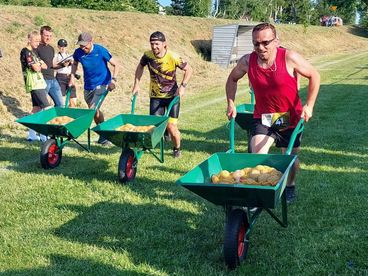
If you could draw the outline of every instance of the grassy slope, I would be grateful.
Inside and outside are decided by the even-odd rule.
[[[225,20],[182,17],[172,17],[134,13],[110,12],[91,11],[71,9],[62,9],[4,6],[0,6],[0,21],[1,25],[0,34],[1,47],[5,55],[1,60],[0,73],[2,77],[0,81],[0,111],[2,115],[0,119],[0,127],[4,129],[8,124],[12,128],[17,126],[13,123],[15,118],[25,115],[31,108],[29,96],[25,94],[20,70],[19,57],[20,49],[26,45],[26,34],[32,30],[38,30],[40,25],[48,24],[54,28],[55,32],[54,44],[60,38],[66,38],[71,46],[80,31],[89,31],[95,36],[95,41],[106,46],[119,61],[121,71],[118,89],[107,98],[104,108],[109,116],[128,110],[131,87],[133,80],[135,67],[139,60],[142,53],[149,46],[147,40],[150,33],[156,30],[166,32],[171,49],[179,53],[193,65],[195,72],[188,90],[189,94],[197,93],[206,88],[223,86],[229,71],[220,68],[212,63],[204,61],[193,45],[203,45],[208,47],[213,25],[231,23]],[[290,25],[278,25],[281,43],[302,53],[308,58],[312,58],[316,56],[368,49],[367,39],[352,35],[349,28],[333,28],[311,27],[304,30],[302,26]],[[148,74],[145,73],[141,96],[139,102],[143,104],[147,103],[147,88]],[[81,104],[85,106],[82,97],[82,93],[78,94]]]

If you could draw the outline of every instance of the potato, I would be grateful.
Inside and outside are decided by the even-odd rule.
[[[74,120],[75,119],[68,116],[58,116],[53,119],[47,122],[47,124],[54,124],[63,125],[68,123]]]
[[[225,178],[230,176],[230,172],[226,170],[222,170],[219,175],[220,178]]]
[[[259,175],[261,174],[259,170],[255,169],[253,169],[249,172],[248,177],[253,179],[257,181]]]
[[[258,183],[257,181],[251,178],[245,177],[247,178],[242,178],[244,177],[240,178],[240,182],[244,184],[255,185],[259,184]]]
[[[218,176],[216,175],[212,175],[211,180],[212,183],[216,184],[220,182],[220,180]]]

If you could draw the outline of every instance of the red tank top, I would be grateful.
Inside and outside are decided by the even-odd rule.
[[[265,69],[258,65],[257,60],[257,54],[254,52],[250,55],[248,72],[249,80],[254,91],[255,98],[256,102],[254,112],[254,118],[261,118],[262,114],[267,113],[286,112],[290,112],[290,127],[295,127],[300,119],[302,108],[302,104],[298,94],[297,84],[297,80],[288,73],[286,66],[286,49],[282,48],[277,48],[277,54],[274,64],[269,68]]]

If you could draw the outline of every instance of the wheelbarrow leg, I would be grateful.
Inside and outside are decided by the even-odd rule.
[[[87,134],[88,138],[87,136],[88,141],[87,139],[88,148],[87,146],[89,152],[91,150],[90,141],[90,128],[88,128]]]

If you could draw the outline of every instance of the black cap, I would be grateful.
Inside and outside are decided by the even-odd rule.
[[[67,45],[68,45],[66,40],[64,39],[60,39],[57,44],[58,46],[63,47],[67,47]]]
[[[158,31],[155,32],[150,35],[150,41],[158,41],[165,42],[166,40],[165,36],[162,32]]]

